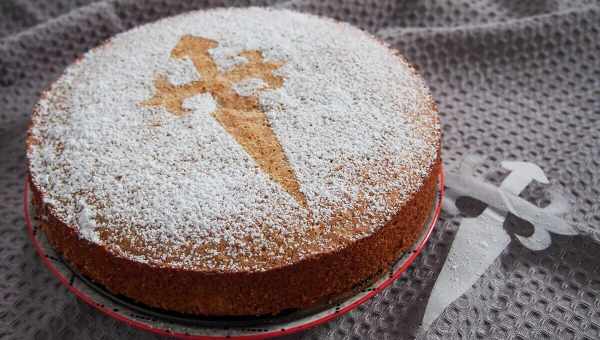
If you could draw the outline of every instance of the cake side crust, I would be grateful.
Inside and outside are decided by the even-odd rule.
[[[373,234],[350,244],[346,247],[334,252],[321,254],[305,259],[294,264],[262,272],[236,273],[211,273],[170,268],[159,268],[125,258],[117,257],[104,247],[80,238],[75,230],[57,219],[42,202],[42,195],[31,181],[32,200],[43,230],[53,247],[73,266],[85,276],[102,285],[115,294],[122,294],[148,306],[190,314],[217,316],[258,315],[275,314],[287,309],[303,309],[325,302],[350,291],[358,284],[384,270],[417,240],[430,213],[436,194],[437,180],[441,170],[441,162],[439,156],[421,187],[390,221]]]

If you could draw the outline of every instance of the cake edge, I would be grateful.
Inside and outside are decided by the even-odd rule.
[[[304,309],[333,300],[338,296],[346,294],[362,281],[386,269],[405,251],[411,247],[418,238],[430,214],[436,195],[437,182],[442,166],[439,147],[438,156],[418,191],[403,205],[392,219],[374,233],[333,252],[318,254],[289,265],[258,272],[206,272],[172,268],[161,268],[114,255],[105,247],[80,238],[76,230],[66,225],[51,213],[43,202],[41,193],[29,177],[29,184],[33,194],[32,199],[36,214],[51,245],[80,273],[105,287],[114,294],[121,294],[148,306],[189,314],[212,316],[239,316],[276,314],[286,309]]]

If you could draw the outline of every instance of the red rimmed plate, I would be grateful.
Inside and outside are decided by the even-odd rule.
[[[44,263],[57,278],[74,294],[81,300],[111,317],[124,322],[130,326],[162,335],[187,339],[262,339],[299,332],[327,322],[352,310],[373,297],[400,277],[409,267],[424,247],[431,234],[440,214],[444,189],[444,180],[443,173],[439,174],[437,196],[428,220],[422,233],[410,250],[404,253],[388,271],[373,283],[359,291],[354,295],[332,305],[321,306],[308,310],[292,311],[273,317],[209,318],[204,318],[167,312],[147,307],[121,296],[116,296],[82,276],[68,266],[49,244],[43,232],[39,232],[39,223],[31,219],[32,211],[28,181],[26,181],[24,193],[24,212],[27,230],[35,248]]]

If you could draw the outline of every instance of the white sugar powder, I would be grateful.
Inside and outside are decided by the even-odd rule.
[[[39,142],[29,150],[32,179],[60,218],[80,231],[82,237],[99,244],[98,227],[131,233],[147,244],[148,255],[133,254],[115,245],[107,245],[122,256],[150,263],[210,270],[263,270],[340,246],[326,237],[317,240],[306,236],[312,227],[350,241],[365,236],[385,223],[421,184],[436,156],[440,136],[427,91],[422,81],[392,51],[356,28],[329,20],[298,13],[254,8],[250,9],[227,9],[191,13],[170,18],[117,35],[109,44],[87,53],[80,62],[70,67],[37,107],[32,134]],[[256,162],[210,114],[218,107],[210,94],[200,94],[184,102],[190,113],[179,118],[163,108],[139,105],[155,93],[153,81],[158,74],[166,75],[173,84],[182,85],[202,78],[190,60],[170,58],[171,51],[184,34],[214,39],[220,45],[209,51],[221,71],[248,61],[237,54],[249,50],[261,50],[266,60],[284,63],[275,73],[284,77],[283,87],[262,91],[262,81],[250,78],[236,84],[235,90],[242,95],[258,95],[261,106],[283,148],[307,201],[306,209],[258,167]],[[331,224],[331,218],[344,209],[351,209],[363,199],[369,206],[358,220],[368,232],[354,233],[352,224]],[[400,201],[388,201],[386,193],[399,191]]]

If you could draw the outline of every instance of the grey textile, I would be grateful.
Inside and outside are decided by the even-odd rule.
[[[270,5],[329,16],[358,25],[399,49],[422,72],[438,102],[444,131],[443,160],[449,170],[468,154],[485,158],[478,172],[497,185],[506,174],[499,165],[501,160],[520,160],[539,164],[550,181],[550,185],[531,184],[520,196],[540,206],[549,205],[548,187],[558,188],[572,203],[567,217],[583,235],[575,236],[553,235],[550,248],[532,252],[514,239],[476,284],[444,311],[427,332],[419,329],[427,301],[462,218],[482,212],[480,202],[464,200],[460,215],[444,213],[427,247],[406,274],[391,287],[350,314],[287,339],[371,339],[436,338],[527,339],[531,338],[600,339],[600,248],[598,233],[600,229],[600,64],[600,2],[582,0],[416,0],[344,1],[340,0],[240,1],[142,1],[120,0],[95,2],[88,0],[0,0],[0,339],[151,339],[160,337],[130,328],[79,302],[54,278],[37,257],[25,231],[21,206],[25,174],[24,139],[30,112],[41,90],[57,77],[78,55],[114,34],[142,23],[189,10],[226,5]],[[504,227],[518,233],[528,234],[526,223],[510,217]]]

